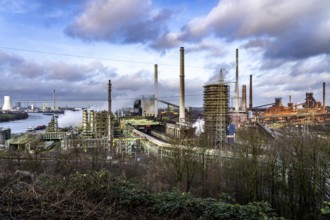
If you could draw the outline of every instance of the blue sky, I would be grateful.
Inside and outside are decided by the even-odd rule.
[[[288,96],[292,95],[292,101],[298,103],[304,101],[305,92],[314,92],[316,99],[321,101],[323,80],[329,84],[330,72],[330,0],[220,0],[122,0],[0,0],[0,100],[6,95],[10,95],[13,101],[27,101],[38,104],[52,99],[53,89],[56,89],[57,99],[71,104],[91,101],[106,101],[108,79],[112,80],[114,107],[132,106],[133,99],[153,94],[153,77],[154,63],[159,65],[159,96],[166,100],[177,104],[179,92],[179,50],[181,46],[185,48],[186,106],[203,106],[203,85],[217,78],[219,74],[220,68],[224,69],[226,81],[230,82],[232,95],[234,95],[235,65],[235,49],[239,48],[240,91],[243,84],[249,85],[249,75],[253,74],[254,104],[259,105],[272,102],[275,97],[283,97],[283,103],[288,102]]]

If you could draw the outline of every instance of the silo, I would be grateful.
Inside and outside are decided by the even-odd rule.
[[[229,115],[228,111],[229,107],[229,98],[230,88],[228,84],[224,83],[223,79],[219,81],[205,85],[204,88],[204,118],[205,122],[204,126],[204,130],[209,140],[210,145],[216,148],[223,148],[226,142],[227,134],[227,127],[229,123]]]

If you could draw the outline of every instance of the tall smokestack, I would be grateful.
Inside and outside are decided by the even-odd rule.
[[[180,104],[179,120],[180,124],[185,122],[185,92],[184,75],[184,47],[181,47],[180,50]]]
[[[326,109],[326,84],[327,83],[323,82],[323,111],[327,110]]]
[[[158,99],[157,101],[158,97],[158,66],[156,63],[154,66],[154,90],[155,96],[154,105],[155,111],[154,115],[155,113],[155,118],[157,118],[158,114]]]
[[[111,98],[111,80],[109,80],[108,85],[108,140],[111,141],[112,141],[112,128],[111,113],[111,101],[112,103]]]
[[[245,112],[246,112],[246,85],[242,85],[242,111]]]
[[[250,88],[249,97],[249,109],[251,112],[253,107],[253,103],[252,100],[253,102],[252,96],[253,98],[252,89],[252,75],[250,75],[250,86],[249,90]]]
[[[236,90],[235,101],[236,99],[235,111],[238,112],[239,110],[239,80],[238,73],[239,75],[238,64],[238,49],[236,49],[236,85],[235,92]]]
[[[53,107],[55,111],[56,109],[56,93],[54,88],[53,95],[53,100],[54,106]]]

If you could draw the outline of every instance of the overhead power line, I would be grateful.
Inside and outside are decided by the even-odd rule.
[[[58,101],[69,102],[81,102],[98,101],[107,101],[107,99],[106,98],[102,99],[98,98],[99,99],[93,99],[75,100],[70,99],[66,100],[60,100]],[[51,100],[28,100],[12,99],[13,101],[30,102],[42,102],[53,101]],[[134,100],[139,99],[138,97],[132,98],[134,97],[129,97],[125,98],[115,98],[111,100],[115,101],[130,100]],[[164,99],[173,98],[178,98],[181,96],[164,96],[162,97],[157,97],[160,98]],[[186,97],[192,97],[203,96],[203,94],[194,94],[190,95],[186,95]],[[147,95],[146,97],[148,97]]]
[[[35,50],[28,49],[16,48],[0,46],[1,49],[10,50],[20,51],[25,52],[35,53],[52,55],[57,56],[62,56],[80,58],[86,59],[101,60],[111,61],[115,62],[128,63],[143,64],[154,65],[155,63],[146,62],[142,61],[130,60],[126,60],[110,58],[100,57],[95,57],[79,55],[62,53],[51,52]],[[190,66],[186,66],[184,67],[203,69],[215,69],[217,68],[204,67]],[[157,63],[159,65],[177,67],[179,67],[180,66],[175,64]]]

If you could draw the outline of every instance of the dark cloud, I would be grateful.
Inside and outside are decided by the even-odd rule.
[[[266,0],[257,2],[253,0],[240,0],[236,1],[226,0],[222,0],[206,15],[202,17],[196,18],[183,27],[181,33],[176,34],[181,37],[174,39],[180,42],[186,41],[197,42],[206,37],[212,35],[216,37],[230,41],[250,39],[248,43],[243,46],[246,48],[265,47],[265,57],[272,59],[282,58],[291,59],[298,59],[321,54],[330,54],[330,32],[328,31],[330,27],[330,2],[322,0],[308,0],[303,2],[298,0],[286,1],[278,1]]]
[[[330,64],[329,59],[330,61],[330,56],[328,55],[329,56],[324,55],[324,56],[313,58],[306,59],[298,61],[292,68],[290,74],[292,76],[297,76],[305,74],[313,74],[318,75],[326,73],[330,75]]]
[[[254,48],[264,48],[270,44],[270,41],[267,39],[262,39],[259,38],[255,39],[251,39],[246,43],[241,46],[245,49]]]
[[[39,64],[16,55],[10,55],[0,51],[0,66],[1,82],[6,82],[1,84],[0,91],[0,96],[6,94],[23,99],[47,99],[47,94],[56,88],[58,92],[58,97],[68,100],[69,99],[79,99],[96,97],[100,97],[106,90],[106,84],[105,86],[101,83],[106,81],[106,79],[118,77],[115,70],[105,66],[99,62],[94,62],[82,65],[70,64],[58,62]]]
[[[107,85],[109,78],[112,82],[112,96],[115,101],[114,106],[120,107],[133,105],[133,101],[144,96],[152,96],[154,93],[154,84],[153,73],[146,70],[142,70],[131,73],[119,73],[115,70],[105,66],[99,62],[93,62],[79,65],[75,64],[69,64],[62,62],[57,62],[38,64],[19,56],[6,54],[0,51],[0,65],[1,81],[6,83],[2,84],[0,88],[0,98],[5,95],[11,96],[13,101],[18,101],[25,100],[31,103],[36,103],[39,107],[44,102],[51,102],[53,95],[53,90],[56,89],[56,96],[58,101],[72,101],[72,106],[78,101],[87,101],[91,100],[98,101],[107,101]],[[168,101],[178,104],[179,88],[179,79],[159,81],[159,95]],[[202,98],[202,90],[203,82],[198,79],[187,79],[186,82],[187,105],[200,105]],[[5,68],[8,74],[2,74]],[[196,98],[196,94],[201,96]]]
[[[273,59],[265,58],[262,62],[261,67],[260,65],[260,69],[261,71],[266,70],[272,69],[279,68],[286,63],[287,60],[278,58],[279,59]]]
[[[166,22],[172,14],[167,10],[162,10],[158,11],[152,8],[150,0],[133,0],[121,1],[119,2],[115,0],[95,0],[89,2],[83,12],[77,17],[73,23],[66,28],[65,33],[70,36],[80,38],[89,41],[104,41],[116,43],[146,43],[151,42],[166,31]]]
[[[313,29],[302,31],[297,31],[293,33],[289,34],[277,39],[271,44],[270,44],[265,53],[265,57],[274,58],[300,59],[313,56],[324,54],[330,54],[330,32],[325,32],[320,35],[316,34]]]
[[[119,91],[121,90],[126,91],[131,91],[135,92],[140,90],[141,91],[153,91],[153,74],[147,71],[143,70],[129,75],[128,74],[122,75],[118,77],[113,80],[114,83],[113,88]]]
[[[180,33],[173,33],[168,31],[161,36],[150,43],[151,48],[155,49],[156,50],[163,50],[163,51],[170,48],[174,48],[179,46],[180,42],[180,37],[181,39]]]

